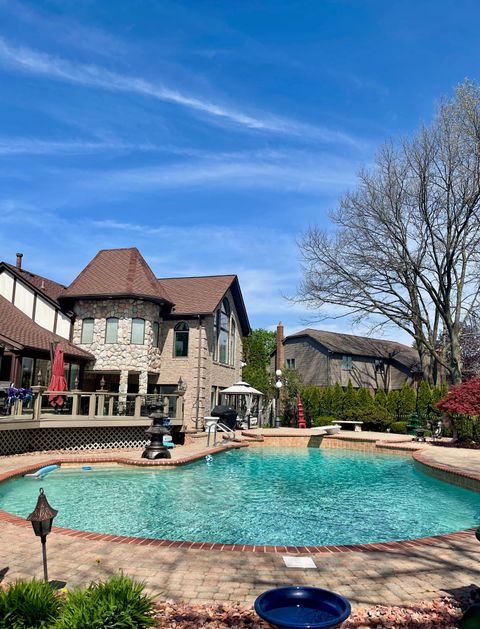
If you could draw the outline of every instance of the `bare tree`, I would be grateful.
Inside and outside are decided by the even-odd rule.
[[[388,144],[379,151],[374,169],[360,171],[357,189],[342,196],[338,209],[330,215],[336,230],[330,233],[317,227],[310,228],[300,243],[303,260],[304,278],[299,290],[298,299],[321,313],[329,305],[337,306],[337,316],[353,316],[356,322],[369,319],[375,327],[393,323],[411,335],[418,350],[424,377],[435,383],[437,366],[442,366],[454,384],[462,380],[460,338],[462,323],[479,305],[480,280],[480,87],[466,81],[457,88],[454,99],[442,103],[431,126],[422,128],[416,136],[397,145]],[[446,340],[447,350],[438,346],[439,335]]]

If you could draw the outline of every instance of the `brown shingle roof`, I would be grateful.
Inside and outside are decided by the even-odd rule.
[[[65,286],[45,277],[32,273],[23,269],[19,269],[14,265],[7,263],[3,263],[9,270],[36,288],[38,292],[43,293],[54,302],[58,304],[58,299],[62,296],[66,289]]]
[[[419,362],[419,356],[416,350],[398,342],[372,338],[312,329],[306,329],[286,337],[285,341],[299,337],[308,336],[312,338],[333,353],[381,358],[387,358],[389,357],[410,369],[416,369]]]
[[[95,358],[90,353],[77,347],[65,339],[45,329],[33,321],[15,306],[2,296],[0,296],[0,335],[5,341],[9,341],[16,347],[32,349],[50,352],[50,342],[61,343],[66,356],[77,358],[93,360]]]
[[[215,276],[178,278],[158,279],[158,285],[170,295],[173,302],[175,304],[174,313],[183,315],[192,314],[202,314],[213,313],[236,277],[235,275],[223,275]]]
[[[108,249],[100,250],[97,254],[63,293],[62,297],[77,298],[86,297],[119,296],[146,297],[161,302],[172,302],[166,291],[158,282],[155,276],[137,248],[125,248],[123,249]]]

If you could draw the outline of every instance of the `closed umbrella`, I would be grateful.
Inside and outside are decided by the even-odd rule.
[[[67,390],[67,383],[64,374],[64,353],[61,344],[59,344],[55,347],[52,369],[52,374],[50,382],[47,389],[52,392],[62,392]],[[53,406],[62,406],[64,402],[63,396],[53,394],[49,396],[49,403]]]

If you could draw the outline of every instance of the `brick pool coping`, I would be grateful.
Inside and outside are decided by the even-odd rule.
[[[447,540],[459,540],[471,537],[477,528],[471,528],[456,532],[414,539],[363,544],[315,546],[258,545],[182,541],[126,536],[85,531],[53,526],[51,531],[63,535],[97,541],[105,541],[143,546],[182,549],[288,554],[308,554],[362,552],[378,552],[408,550],[425,546],[432,546]],[[177,467],[203,458],[208,455],[248,446],[248,443],[235,443],[207,450],[177,459],[148,460],[142,459],[127,459],[117,456],[111,456],[98,458],[86,455],[82,457],[57,457],[11,470],[0,475],[0,483],[11,478],[26,475],[49,465],[90,464],[114,463],[128,466],[147,467]],[[420,450],[411,452],[413,460],[426,472],[442,480],[480,491],[480,475],[456,469],[449,466],[425,460]],[[30,522],[19,516],[0,510],[0,521],[22,527],[30,528]],[[384,449],[383,443],[380,448]]]

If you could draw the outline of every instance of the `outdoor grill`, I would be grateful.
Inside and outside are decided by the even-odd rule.
[[[227,427],[235,431],[237,420],[237,411],[233,408],[229,406],[223,405],[216,405],[211,412],[211,416],[218,417],[220,422],[227,426]]]

